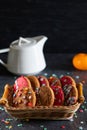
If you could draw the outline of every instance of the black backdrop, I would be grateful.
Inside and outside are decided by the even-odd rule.
[[[0,0],[0,49],[3,48],[8,47],[11,42],[19,38],[19,36],[26,37],[30,37],[40,35],[45,35],[48,37],[48,41],[46,43],[44,47],[44,51],[50,53],[72,53],[83,52],[87,52],[87,2],[84,2],[84,0],[73,1],[67,0],[62,1],[56,0]]]

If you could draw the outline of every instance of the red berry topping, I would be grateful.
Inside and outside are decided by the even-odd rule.
[[[63,105],[64,99],[64,94],[62,88],[59,86],[51,86],[52,90],[53,89],[55,97],[54,105],[60,106],[58,105]]]
[[[73,84],[72,83],[72,79],[71,81],[70,77],[64,76],[61,78],[60,79],[62,86],[69,85]]]
[[[33,105],[30,101],[27,105],[27,106],[32,107]]]
[[[40,86],[46,86],[47,85],[46,81],[43,77],[39,76],[38,79],[40,83]]]
[[[56,77],[52,77],[54,76],[51,77],[48,79],[50,87],[51,86],[61,86],[60,80]]]

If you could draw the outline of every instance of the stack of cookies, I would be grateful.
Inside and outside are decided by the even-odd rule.
[[[13,86],[11,87],[11,86],[7,84],[6,87],[6,88],[12,88],[12,91],[11,89],[12,96],[9,100],[9,105],[10,103],[12,107],[21,108],[25,108],[38,106],[46,106],[50,107],[57,106],[68,106],[76,104],[76,103],[78,100],[78,91],[77,89],[75,80],[70,76],[66,76],[66,75],[61,77],[60,79],[56,77],[52,76],[47,78],[47,77],[40,75],[42,76],[21,76],[18,78],[16,80]],[[82,93],[81,91],[80,93]]]

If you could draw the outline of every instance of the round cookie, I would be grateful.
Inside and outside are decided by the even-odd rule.
[[[57,77],[52,76],[48,78],[49,84],[51,86],[61,86],[61,82],[60,81]]]
[[[13,87],[14,88],[13,101],[13,106],[18,107],[29,107],[27,106],[31,107],[34,107],[36,103],[36,97],[35,93],[32,88],[31,85],[30,81],[27,77],[23,76],[19,76],[21,77],[17,78]]]
[[[40,84],[40,87],[38,97],[38,105],[47,106],[52,106],[54,103],[54,94],[53,90],[49,87],[49,83],[47,78],[46,77],[41,75],[42,76],[39,76],[37,77]]]
[[[50,87],[46,86],[42,86],[44,87],[40,87],[39,94],[39,104],[37,105],[48,106],[53,106],[54,102],[54,95],[53,91]]]
[[[32,87],[35,92],[38,92],[36,91],[40,88],[40,84],[37,78],[38,77],[31,75],[33,76],[28,76],[26,77],[30,80],[31,84]]]
[[[64,94],[62,88],[59,86],[51,86],[51,87],[53,90],[55,97],[54,104],[52,105],[56,106],[54,105],[58,106],[63,105],[64,101]]]
[[[44,76],[40,75],[42,76],[39,76],[37,77],[39,81],[41,87],[42,86],[49,86],[49,84],[48,79]]]
[[[59,106],[59,105],[63,105],[64,101],[64,95],[63,91],[61,87],[61,83],[59,79],[56,77],[52,76],[48,78],[49,84],[53,91],[55,96],[54,105]]]
[[[66,85],[71,85],[75,87],[76,87],[76,83],[74,79],[70,76],[65,76],[67,75],[63,76],[60,78],[60,79],[62,86],[62,87]]]
[[[26,107],[34,107],[36,103],[36,97],[34,91],[30,88],[24,87],[21,91],[17,91],[17,92],[13,94],[13,106],[16,107],[23,107],[21,108]]]
[[[55,96],[54,105],[59,106],[59,105],[63,105],[64,101],[64,95],[63,91],[61,87],[61,83],[59,79],[57,77],[51,76],[53,77],[48,78],[49,84],[53,91]]]
[[[60,78],[60,79],[62,86],[64,94],[65,102],[64,101],[65,105],[72,105],[76,103],[78,98],[78,92],[76,86],[75,80],[70,76],[64,76]]]
[[[25,87],[30,87],[31,89],[31,84],[27,77],[23,76],[18,77],[15,81],[15,83],[13,87],[14,87],[14,92],[18,91],[19,89],[19,91],[23,89]]]
[[[32,75],[33,76],[28,76],[26,77],[30,80],[31,84],[32,87],[34,92],[35,92],[36,96],[36,105],[40,104],[39,103],[39,94],[40,84],[37,77]]]

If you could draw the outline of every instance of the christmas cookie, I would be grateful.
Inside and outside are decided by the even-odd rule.
[[[60,79],[62,86],[62,87],[66,85],[71,85],[75,87],[76,87],[76,83],[74,79],[70,76],[65,76],[67,75],[63,76],[60,78]]]
[[[40,84],[37,77],[32,75],[33,76],[28,76],[26,77],[30,80],[31,84],[32,87],[35,92],[38,92],[36,91],[40,88]]]
[[[63,105],[64,101],[64,95],[63,91],[61,87],[61,83],[59,79],[56,77],[50,77],[49,79],[48,77],[49,84],[53,91],[55,96],[54,105],[59,106],[59,105]]]
[[[49,83],[47,78],[44,76],[39,76],[37,77],[40,84],[39,95],[38,94],[39,99],[38,97],[38,102],[39,104],[37,105],[48,106],[52,106],[54,103],[54,94],[53,90],[49,87]]]
[[[32,75],[33,76],[28,76],[26,77],[30,80],[31,84],[32,87],[34,92],[35,92],[36,96],[36,105],[38,105],[40,101],[39,100],[39,96],[40,84],[37,77]]]
[[[13,85],[14,90],[13,99],[13,106],[16,107],[34,107],[36,103],[36,97],[35,93],[32,88],[31,85],[31,84],[28,78],[23,76],[19,77],[15,82],[14,87]]]
[[[52,76],[48,78],[49,84],[51,86],[61,86],[61,82],[60,81],[57,77]]]
[[[14,92],[19,91],[21,91],[24,87],[28,87],[31,88],[31,84],[27,77],[23,76],[19,76],[21,77],[17,78],[13,87],[14,87]]]
[[[42,86],[49,86],[49,84],[48,79],[44,76],[40,75],[42,76],[39,76],[37,77],[39,81],[41,87]]]
[[[40,86],[39,95],[39,105],[46,106],[53,106],[54,102],[54,95],[53,91],[50,87],[46,86],[42,86],[41,88]]]
[[[64,94],[65,101],[64,102],[65,105],[73,105],[77,102],[78,96],[78,92],[76,87],[76,83],[74,79],[70,76],[64,76],[60,78],[60,79],[62,86]]]
[[[51,86],[51,87],[53,90],[55,97],[54,104],[52,105],[56,106],[54,105],[58,106],[63,105],[64,101],[64,94],[62,88],[59,86]]]

